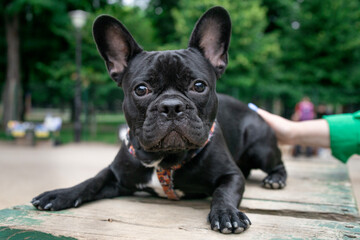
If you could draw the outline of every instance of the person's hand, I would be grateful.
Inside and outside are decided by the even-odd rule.
[[[295,125],[294,127],[295,122],[286,119],[277,115],[271,113],[259,108],[255,105],[251,103],[248,104],[248,105],[250,109],[251,109],[258,113],[270,126],[274,131],[279,142],[279,143],[286,144],[295,144],[293,141],[293,136]]]
[[[285,144],[297,144],[309,146],[322,147],[330,147],[329,128],[327,121],[323,119],[313,120],[298,122],[291,121],[277,115],[268,112],[264,110],[259,108],[255,105],[249,102],[248,107],[258,113],[270,126],[274,131],[279,142]]]

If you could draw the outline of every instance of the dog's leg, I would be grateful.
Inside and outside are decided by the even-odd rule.
[[[209,214],[209,221],[213,230],[218,231],[218,230],[222,233],[240,233],[244,231],[248,228],[251,223],[247,216],[243,213],[239,211],[237,207],[239,206],[244,190],[244,178],[239,174],[235,174],[231,175],[226,175],[221,178],[218,182],[218,186],[215,190],[213,194],[213,199],[211,205],[211,210]]]
[[[263,179],[262,183],[263,187],[271,189],[283,189],[286,185],[287,173],[285,168],[281,159],[281,153],[277,146],[273,146],[259,142],[259,143],[253,146],[247,151],[246,156],[252,164],[252,168],[256,169],[260,169],[269,174]]]
[[[127,190],[122,188],[118,185],[115,177],[110,167],[108,167],[101,171],[96,176],[85,181],[71,188],[59,189],[43,193],[33,199],[31,203],[39,210],[50,210],[55,211],[79,206],[83,203],[105,198],[109,198],[121,195],[127,195],[132,194]]]
[[[271,189],[281,189],[285,187],[286,185],[287,173],[285,168],[281,159],[281,153],[278,147],[272,147],[266,146],[268,147],[263,147],[261,152],[259,153],[263,160],[261,165],[260,168],[261,169],[268,174],[262,181],[263,187]]]

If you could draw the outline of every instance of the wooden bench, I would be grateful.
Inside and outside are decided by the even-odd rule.
[[[183,201],[171,201],[159,198],[136,196],[103,200],[87,204],[77,209],[72,209],[56,212],[39,211],[28,205],[16,206],[9,209],[0,210],[0,239],[167,239],[262,239],[360,239],[360,218],[353,195],[346,166],[333,159],[324,160],[318,159],[285,160],[289,176],[287,186],[284,190],[268,190],[260,187],[261,179],[266,175],[259,171],[254,171],[247,183],[245,194],[240,209],[244,211],[252,221],[252,226],[245,232],[239,235],[223,235],[211,230],[206,220],[209,210],[210,200]]]

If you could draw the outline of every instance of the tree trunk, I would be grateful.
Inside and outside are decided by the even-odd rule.
[[[20,98],[20,66],[19,37],[19,21],[18,16],[19,15],[15,14],[10,16],[8,15],[5,16],[5,24],[7,47],[7,66],[6,81],[3,92],[3,116],[2,123],[4,128],[6,128],[7,122],[10,120],[18,120],[21,107],[21,101],[17,101],[22,98]]]

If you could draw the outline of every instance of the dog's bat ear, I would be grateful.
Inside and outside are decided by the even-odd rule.
[[[106,15],[101,15],[95,19],[93,26],[93,36],[97,46],[99,52],[105,61],[109,74],[113,80],[117,82],[121,87],[123,74],[131,58],[142,51],[142,49],[136,42],[128,31],[123,24],[116,19],[110,16]]]
[[[199,19],[195,26],[191,35],[190,40],[188,46],[190,48],[197,48],[209,61],[215,69],[218,79],[223,72],[224,72],[228,62],[228,49],[230,41],[231,31],[231,22],[230,17],[228,13],[223,7],[218,6],[210,9]]]

